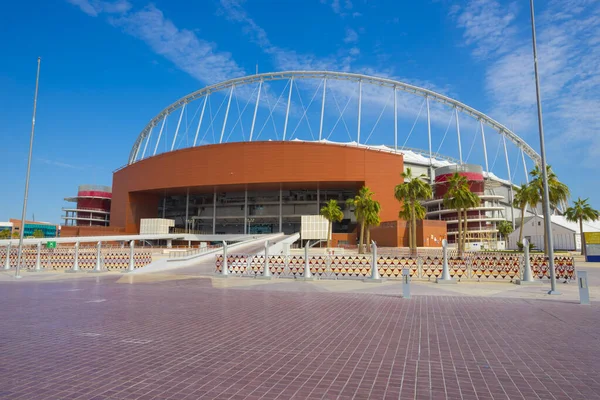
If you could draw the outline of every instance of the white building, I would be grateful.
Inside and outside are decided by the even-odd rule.
[[[564,216],[554,215],[551,217],[554,246],[554,250],[581,250],[581,244],[579,227],[579,223],[567,221]],[[533,243],[536,249],[544,250],[544,221],[543,216],[533,216],[525,218],[524,223],[523,237],[528,239],[530,243]],[[511,249],[517,249],[517,243],[519,239],[519,227],[517,226],[512,234],[509,235],[507,248]],[[583,232],[600,232],[600,222],[583,222]],[[516,223],[521,223],[519,219]]]

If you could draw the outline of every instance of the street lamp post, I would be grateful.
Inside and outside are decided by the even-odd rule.
[[[41,57],[38,57],[36,79],[36,83],[34,99],[31,134],[30,135],[30,141],[29,152],[26,176],[24,198],[21,222],[21,226],[19,239],[17,263],[16,268],[15,278],[21,278],[20,273],[20,266],[22,259],[23,242],[25,227],[25,220],[26,216],[28,195],[30,175],[31,164],[33,144],[34,139],[35,119],[36,114],[39,80]]]
[[[552,228],[548,181],[546,162],[545,146],[543,126],[541,94],[538,67],[535,23],[534,10],[534,0],[530,0],[533,52],[537,105],[540,147],[542,177],[543,191],[543,201],[544,227],[547,240],[548,267],[550,271],[551,289],[547,294],[556,295],[560,294],[556,289],[556,278],[555,273]]]
[[[251,218],[247,220],[248,224],[248,234],[251,234],[250,230],[251,224],[251,223],[255,221],[253,218]]]

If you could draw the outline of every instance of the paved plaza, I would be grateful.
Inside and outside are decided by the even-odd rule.
[[[448,288],[425,282],[413,284],[413,298],[403,300],[398,282],[388,283],[264,281],[248,278],[221,279],[198,275],[153,274],[145,275],[24,273],[24,278],[17,282],[1,275],[0,399],[423,399],[600,399],[600,305],[581,306],[568,295],[551,297],[543,294],[546,286],[520,288],[508,283],[462,283]],[[575,290],[574,283],[560,287]],[[494,285],[503,285],[504,290],[494,289]]]

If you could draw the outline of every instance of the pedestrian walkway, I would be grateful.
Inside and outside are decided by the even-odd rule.
[[[247,278],[214,278],[198,275],[166,274],[127,275],[112,273],[98,274],[62,274],[63,280],[48,280],[24,274],[22,281],[0,281],[2,334],[0,365],[0,399],[11,399],[387,399],[600,399],[600,305],[582,306],[571,300],[562,285],[563,296],[547,296],[551,301],[528,298],[511,298],[507,295],[531,289],[505,283],[470,283],[441,288],[431,282],[414,285],[412,299],[401,299],[398,283],[369,284],[351,281],[300,282],[282,279],[269,281]],[[502,285],[506,289],[495,294],[494,285]],[[488,289],[479,296],[472,291]]]

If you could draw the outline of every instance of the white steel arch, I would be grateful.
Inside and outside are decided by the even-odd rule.
[[[458,124],[458,111],[480,121],[482,132],[484,123],[492,128],[515,144],[519,149],[537,164],[542,160],[538,153],[521,138],[505,126],[483,113],[461,102],[431,90],[390,79],[352,73],[325,71],[287,71],[274,73],[265,73],[236,78],[205,87],[181,98],[164,109],[151,120],[143,129],[138,136],[130,152],[128,164],[134,163],[140,150],[143,140],[147,138],[154,127],[160,124],[171,114],[191,102],[214,93],[230,89],[229,101],[234,89],[246,85],[257,83],[262,87],[262,83],[266,81],[288,80],[292,83],[300,79],[323,79],[326,85],[327,80],[334,80],[354,82],[358,83],[360,88],[365,84],[386,87],[425,97],[428,104],[430,99],[455,109]],[[288,109],[291,96],[291,86],[288,98]],[[360,92],[359,88],[359,111],[360,109]],[[360,110],[359,112],[359,128],[360,126]]]

